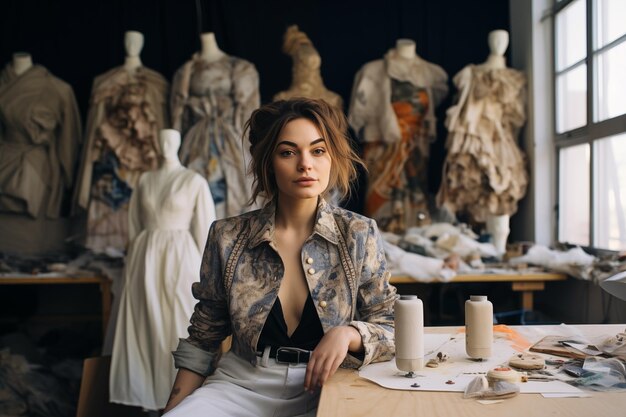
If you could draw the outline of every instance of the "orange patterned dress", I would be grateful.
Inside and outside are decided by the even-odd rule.
[[[381,229],[389,232],[402,233],[409,227],[427,224],[431,221],[427,205],[427,169],[430,140],[423,121],[431,103],[426,89],[415,86],[408,82],[392,79],[392,105],[401,133],[401,140],[395,143],[373,142],[367,143],[364,150],[366,163],[370,174],[365,207],[366,215],[376,219]]]

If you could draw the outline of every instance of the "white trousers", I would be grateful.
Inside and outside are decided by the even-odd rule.
[[[276,417],[315,416],[319,399],[319,389],[313,395],[303,389],[306,364],[280,364],[270,358],[260,358],[256,367],[231,352],[227,352],[221,359],[214,374],[206,379],[205,384],[183,400],[178,406],[163,416],[170,417]]]

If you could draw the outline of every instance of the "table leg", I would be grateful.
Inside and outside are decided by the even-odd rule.
[[[545,282],[541,281],[535,282],[512,282],[512,289],[515,291],[522,291],[522,306],[523,310],[528,311],[532,311],[534,307],[534,296],[533,291],[540,291],[545,289]]]
[[[100,283],[100,287],[102,300],[102,323],[103,339],[106,335],[106,333],[111,310],[111,282],[107,277],[103,277]]]

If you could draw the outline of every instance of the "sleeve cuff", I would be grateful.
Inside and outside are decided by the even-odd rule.
[[[351,367],[360,368],[373,362],[386,361],[392,359],[395,353],[395,346],[392,332],[389,338],[385,335],[386,331],[379,325],[358,321],[351,321],[350,326],[355,327],[361,335],[364,349],[361,357],[356,357],[352,354],[348,354],[344,362],[344,366]]]
[[[179,343],[177,347],[176,351],[172,352],[174,359],[175,368],[184,368],[204,376],[206,377],[214,372],[218,354],[214,352],[208,352],[193,345],[184,339],[179,339]]]

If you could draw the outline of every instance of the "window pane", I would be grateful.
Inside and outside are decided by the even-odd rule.
[[[584,144],[561,149],[559,155],[559,212],[558,241],[582,245],[590,245],[589,232],[590,208],[589,200],[590,186],[589,172],[590,160],[590,149],[588,144]]]
[[[622,0],[596,0],[596,4],[595,45],[594,49],[597,49],[613,41],[626,33],[626,1]]]
[[[556,128],[558,133],[562,133],[587,124],[587,87],[586,75],[587,70],[586,65],[581,65],[571,70],[558,76],[556,80],[556,119]]]
[[[596,105],[595,120],[600,121],[626,113],[626,41],[625,41],[596,56],[596,63],[597,71],[595,79],[597,96],[595,100]]]
[[[615,250],[626,250],[626,134],[619,135],[595,141],[594,146],[594,195],[594,246]]]
[[[559,12],[556,17],[556,70],[560,71],[581,60],[586,56],[586,9],[584,0],[576,0]]]

